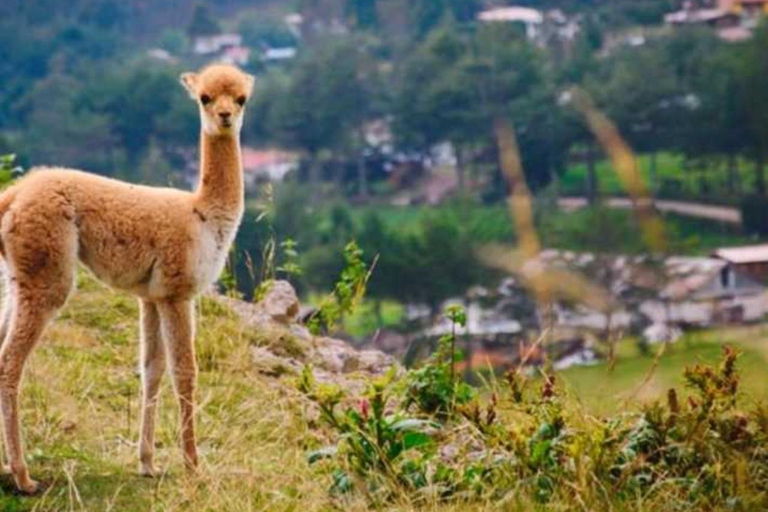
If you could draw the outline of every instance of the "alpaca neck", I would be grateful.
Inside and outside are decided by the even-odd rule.
[[[196,193],[199,205],[205,208],[227,211],[235,211],[242,210],[244,199],[244,187],[243,183],[241,153],[238,134],[226,135],[210,135],[203,132],[201,136],[201,167],[199,184]]]

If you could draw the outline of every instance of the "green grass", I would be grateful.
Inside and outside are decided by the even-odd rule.
[[[657,154],[656,188],[660,197],[678,198],[728,204],[734,203],[737,199],[738,192],[748,192],[753,190],[755,181],[752,162],[741,159],[738,164],[737,180],[739,184],[731,192],[728,177],[726,161],[709,161],[706,168],[692,162],[686,170],[683,155],[662,152]],[[585,163],[571,164],[559,181],[559,192],[564,195],[585,195],[587,179],[587,167]],[[627,195],[609,161],[600,159],[596,164],[596,171],[600,193],[606,195]],[[638,154],[639,171],[646,183],[650,183],[650,156],[646,154]]]
[[[137,356],[137,307],[129,297],[113,292],[89,278],[81,278],[79,291],[47,333],[28,363],[21,401],[24,434],[31,474],[46,485],[44,494],[31,498],[16,495],[9,477],[0,477],[0,510],[17,511],[107,510],[124,511],[178,511],[327,510],[340,507],[346,510],[369,510],[369,504],[356,494],[341,503],[328,493],[329,476],[306,463],[306,451],[329,443],[325,432],[315,426],[315,411],[298,395],[290,381],[264,377],[256,372],[249,348],[271,334],[245,328],[229,310],[206,298],[200,303],[197,346],[200,363],[198,429],[202,465],[198,475],[189,475],[183,470],[178,438],[176,407],[167,378],[164,384],[158,417],[157,462],[163,473],[157,480],[136,477],[139,380],[135,371]],[[743,401],[748,404],[768,397],[768,384],[764,370],[768,353],[768,327],[756,326],[698,334],[671,347],[646,385],[642,386],[654,359],[639,355],[630,340],[622,343],[616,368],[609,374],[605,365],[571,369],[561,374],[560,380],[575,399],[568,406],[577,410],[581,400],[585,411],[615,413],[634,389],[640,391],[627,407],[664,395],[669,386],[679,386],[682,367],[700,361],[713,362],[719,359],[721,343],[730,341],[745,352],[738,364],[742,373]],[[384,307],[385,319],[394,320],[402,309],[390,303]],[[494,502],[472,503],[472,510],[494,509]],[[466,510],[470,505],[459,502],[440,508],[446,510]],[[413,510],[413,505],[406,501],[398,509]]]
[[[514,226],[507,207],[503,204],[485,205],[474,202],[461,203],[451,203],[435,206],[396,207],[379,205],[353,208],[351,213],[355,223],[360,227],[365,216],[374,213],[380,217],[385,226],[400,233],[419,231],[424,220],[430,216],[446,216],[453,219],[466,230],[471,240],[478,244],[491,243],[514,243],[516,239]],[[591,210],[586,208],[570,212],[555,210],[542,201],[537,203],[536,220],[537,231],[544,247],[583,251],[612,250],[619,252],[635,252],[643,248],[637,246],[639,239],[633,211],[624,210],[605,210],[608,220],[621,237],[615,247],[607,247],[603,240],[596,241],[582,235],[586,228],[588,232]],[[681,254],[707,254],[716,247],[753,243],[754,239],[743,234],[738,226],[701,219],[694,219],[674,214],[667,214],[662,217],[666,225],[670,252]]]
[[[638,235],[640,231],[632,211],[606,209],[601,211],[606,219],[599,220],[594,216],[595,210],[586,208],[571,212],[541,212],[538,217],[537,225],[540,238],[544,247],[578,251],[605,251],[617,253],[636,253],[646,250]],[[687,255],[707,255],[717,247],[740,245],[755,243],[754,239],[743,234],[740,229],[729,224],[700,219],[694,219],[674,214],[666,214],[662,216],[666,230],[666,245],[668,253]]]
[[[431,216],[443,216],[451,218],[468,231],[473,240],[480,242],[510,242],[514,236],[514,231],[507,208],[504,204],[486,205],[472,201],[460,202],[456,201],[434,206],[425,205],[401,207],[386,205],[378,205],[355,207],[350,211],[357,226],[361,226],[366,215],[375,214],[379,216],[387,228],[401,232],[407,232],[418,233],[423,225],[423,221]]]
[[[375,331],[381,327],[391,327],[400,325],[404,317],[404,306],[399,302],[386,300],[381,302],[381,315],[382,325],[379,326],[376,313],[376,306],[375,301],[369,300],[364,300],[351,315],[346,316],[343,323],[344,331],[350,335],[357,338],[361,338],[372,335]]]
[[[685,367],[700,363],[715,364],[722,358],[722,346],[727,343],[735,346],[742,354],[738,361],[741,377],[742,400],[747,408],[756,402],[768,400],[768,381],[765,374],[765,368],[768,363],[768,326],[749,326],[686,334],[683,339],[669,346],[654,369],[655,357],[641,354],[633,340],[626,340],[620,343],[615,367],[611,370],[607,363],[591,366],[570,368],[560,374],[570,394],[585,405],[587,410],[597,414],[608,414],[625,407],[634,408],[642,402],[664,397],[668,389],[675,387],[680,391],[683,384],[682,372]],[[653,346],[652,351],[657,351],[662,346]]]
[[[157,480],[137,477],[137,449],[139,380],[137,373],[137,309],[135,301],[84,277],[79,290],[49,330],[28,363],[21,399],[23,429],[31,475],[47,487],[42,495],[30,498],[16,495],[10,477],[0,477],[0,510],[171,511],[233,511],[306,509],[315,510],[329,507],[324,481],[316,481],[305,461],[306,445],[315,442],[303,418],[301,403],[290,387],[258,374],[251,360],[250,345],[258,336],[245,327],[227,310],[205,299],[199,310],[197,349],[200,363],[198,429],[202,466],[198,475],[188,475],[183,468],[178,439],[176,407],[167,377],[164,382],[157,431],[157,463],[164,472]]]

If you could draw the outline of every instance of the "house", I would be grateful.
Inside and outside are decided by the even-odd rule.
[[[207,36],[196,36],[193,42],[193,52],[198,55],[209,55],[218,53],[224,51],[228,48],[242,47],[242,35],[235,33],[225,33]]]
[[[741,19],[738,13],[722,8],[696,8],[693,2],[689,1],[684,4],[683,9],[666,15],[664,19],[667,24],[675,26],[692,25],[702,25],[720,29],[735,27],[740,25]]]
[[[669,324],[705,327],[719,324],[752,322],[761,320],[766,314],[765,287],[750,277],[736,266],[722,259],[701,257],[672,257],[665,261],[667,283],[661,290],[657,298],[643,302],[640,307],[640,311],[655,324]]]
[[[768,0],[717,0],[713,7],[700,8],[691,0],[684,2],[682,10],[665,15],[665,22],[671,26],[694,25],[702,25],[714,28],[721,39],[731,42],[741,41],[749,38],[762,17],[768,14]]]
[[[250,49],[244,46],[226,46],[222,52],[220,57],[220,61],[227,64],[242,66],[246,65],[248,63],[250,55]]]
[[[765,15],[768,15],[768,0],[719,0],[718,3],[719,8],[729,11],[748,18],[757,19]]]
[[[520,23],[524,25],[527,37],[532,40],[538,38],[544,20],[544,16],[540,11],[531,8],[514,6],[494,8],[480,12],[477,17],[479,21],[487,23],[503,22],[506,23]]]
[[[282,181],[286,174],[297,169],[299,165],[299,157],[297,154],[274,149],[260,150],[248,147],[244,147],[242,151],[242,156],[244,180],[247,187],[251,187],[260,182],[266,181],[277,182]]]
[[[718,258],[728,263],[739,272],[744,274],[759,282],[764,283],[768,282],[768,244],[757,245],[716,249],[712,255],[713,257]]]
[[[293,47],[284,47],[282,48],[269,48],[264,51],[263,58],[266,62],[279,62],[291,60],[295,58],[297,54],[297,49]]]

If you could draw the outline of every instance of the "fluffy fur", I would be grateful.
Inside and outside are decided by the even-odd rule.
[[[24,457],[19,423],[18,396],[24,363],[49,322],[65,302],[73,286],[78,259],[108,285],[134,293],[141,302],[140,364],[143,384],[141,432],[139,445],[140,473],[154,476],[153,458],[155,409],[160,380],[168,362],[179,402],[182,443],[186,465],[193,469],[197,464],[194,418],[194,397],[197,371],[194,346],[194,297],[213,282],[220,273],[242,216],[244,200],[239,137],[245,102],[252,92],[253,78],[231,66],[215,65],[196,73],[183,73],[181,82],[199,105],[201,118],[201,171],[199,185],[194,193],[171,189],[140,186],[68,169],[36,169],[0,196],[0,250],[7,267],[6,299],[0,317],[0,409],[4,425],[5,446],[10,470],[20,491],[34,493],[38,484],[30,478]]]

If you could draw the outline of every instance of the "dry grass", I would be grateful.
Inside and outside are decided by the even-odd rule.
[[[315,444],[303,418],[302,403],[289,386],[261,376],[251,369],[249,346],[254,337],[229,312],[206,302],[202,305],[198,329],[198,350],[201,356],[198,419],[202,468],[196,477],[184,473],[179,449],[175,401],[167,378],[164,386],[158,420],[158,463],[166,472],[156,481],[137,476],[137,448],[139,380],[137,372],[137,306],[131,298],[112,292],[87,277],[81,279],[79,290],[31,358],[25,378],[22,401],[27,454],[33,476],[48,485],[44,495],[30,499],[14,495],[10,479],[2,478],[1,510],[192,510],[196,511],[319,510],[330,507],[326,479],[315,475],[305,461],[306,446]]]

